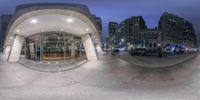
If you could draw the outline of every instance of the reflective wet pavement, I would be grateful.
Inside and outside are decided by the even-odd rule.
[[[176,65],[171,66],[166,68],[153,69],[149,68],[143,68],[132,64],[124,59],[121,59],[116,56],[112,56],[104,54],[99,54],[100,60],[99,62],[90,61],[79,67],[75,69],[71,70],[54,73],[41,72],[30,69],[19,64],[18,63],[10,64],[6,62],[3,56],[1,56],[0,63],[0,94],[1,100],[64,100],[198,100],[200,97],[200,57],[199,55],[189,60]]]

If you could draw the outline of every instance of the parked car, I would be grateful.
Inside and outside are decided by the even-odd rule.
[[[190,48],[190,52],[195,53],[193,52],[198,52],[197,48]]]
[[[179,45],[175,45],[174,52],[174,53],[179,54],[180,52],[180,46]]]
[[[117,48],[115,48],[110,51],[114,53],[119,53],[119,49]]]
[[[136,41],[135,44],[133,44],[132,48],[131,46],[130,54],[133,55],[145,55],[147,50],[146,46],[145,45],[145,41]]]
[[[173,45],[167,44],[164,48],[163,52],[166,53],[173,54],[175,49],[175,46]]]
[[[187,53],[187,51],[186,47],[182,46],[180,46],[180,53],[182,54]]]
[[[133,45],[129,47],[129,54],[134,55],[143,55],[141,56],[149,55],[153,56],[154,55],[161,57],[163,56],[163,50],[160,44],[158,47],[158,44],[154,43],[151,43],[151,45],[148,41],[136,41],[135,44],[131,44]],[[150,44],[151,46],[148,45]]]

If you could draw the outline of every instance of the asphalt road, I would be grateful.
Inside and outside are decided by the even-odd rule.
[[[160,57],[154,56],[132,56],[127,53],[120,53],[115,55],[120,58],[121,58],[121,59],[130,63],[134,65],[140,66],[143,67],[154,68],[158,68],[170,66],[181,63],[190,59],[196,56],[197,55],[199,54],[197,53],[186,54],[178,55],[172,55]]]

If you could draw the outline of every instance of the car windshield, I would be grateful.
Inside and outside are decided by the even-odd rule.
[[[135,47],[138,48],[145,48],[145,44],[144,41],[138,41],[135,43]]]

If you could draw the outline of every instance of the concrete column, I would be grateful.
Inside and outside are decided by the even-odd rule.
[[[26,60],[27,56],[27,41],[25,40],[24,39],[25,43],[25,56],[24,54]]]
[[[4,50],[4,55],[9,55],[9,54],[11,47],[12,46],[6,46]]]
[[[73,41],[71,45],[71,57],[74,58],[75,58],[75,43],[74,36],[72,36],[72,41]]]
[[[11,46],[9,45],[5,47],[3,52],[3,56],[4,54],[7,60],[8,58],[8,56],[11,49]]]
[[[43,34],[39,35],[41,36],[40,40],[41,38],[40,43],[40,61],[42,61],[43,57],[43,36],[44,38]]]
[[[98,57],[93,43],[90,35],[88,34],[84,35],[81,36],[85,50],[86,54],[88,60],[92,60],[95,61],[96,60],[97,62],[98,58]]]
[[[21,51],[23,45],[24,39],[24,37],[17,35],[16,36],[14,40],[14,42],[11,49],[10,54],[9,52],[8,62],[17,62],[19,60]]]
[[[64,52],[64,60],[66,60],[66,36],[67,35],[63,34],[64,40],[64,48],[63,46],[64,50],[63,48]]]

